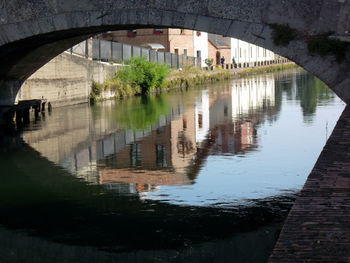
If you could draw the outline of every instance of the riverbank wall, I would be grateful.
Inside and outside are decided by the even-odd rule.
[[[50,61],[31,76],[22,86],[17,96],[18,101],[24,100],[41,99],[45,99],[51,103],[52,107],[58,107],[88,102],[93,82],[101,83],[109,79],[113,76],[120,66],[116,64],[112,65],[108,63],[102,63],[86,59],[82,57],[64,52]]]

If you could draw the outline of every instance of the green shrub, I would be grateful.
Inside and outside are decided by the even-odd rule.
[[[205,59],[205,64],[209,67],[211,67],[213,64],[214,59],[210,58],[206,58],[208,59]]]
[[[331,55],[335,56],[336,59],[338,63],[341,63],[346,56],[346,53],[349,47],[349,44],[341,41],[337,39],[332,39],[328,37],[333,33],[329,32],[331,33],[320,34],[322,35],[313,36],[308,42],[308,48],[309,52],[313,54],[317,54],[323,57],[324,56]]]
[[[104,84],[96,83],[98,82],[93,82],[91,89],[90,97],[89,100],[90,98],[90,103],[92,103],[92,104],[96,102],[104,89]]]
[[[118,72],[114,78],[119,79],[125,84],[127,84],[136,89],[139,88],[142,94],[147,94],[155,88],[162,87],[163,83],[169,72],[169,67],[166,65],[162,65],[155,63],[148,62],[145,58],[141,57],[133,58],[127,63],[127,65]]]
[[[271,24],[270,27],[272,29],[272,33],[273,43],[277,46],[287,46],[290,42],[291,41],[295,39],[295,31],[286,24],[282,25],[278,24]]]

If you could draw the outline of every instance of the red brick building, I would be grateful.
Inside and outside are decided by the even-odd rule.
[[[213,65],[220,65],[220,61],[221,57],[224,57],[225,61],[226,64],[231,62],[231,38],[218,35],[214,34],[208,34],[208,58],[214,60]]]
[[[100,36],[101,39],[106,40],[118,42],[138,46],[151,47],[146,44],[160,44],[165,48],[157,49],[160,51],[174,53],[176,53],[180,55],[184,54],[190,56],[195,56],[194,51],[193,31],[184,29],[139,29],[135,30],[130,30],[114,31],[102,34]]]

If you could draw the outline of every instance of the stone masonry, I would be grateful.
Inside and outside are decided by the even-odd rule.
[[[0,0],[0,61],[7,61],[0,68],[0,104],[13,104],[21,83],[43,65],[66,49],[91,35],[112,30],[154,27],[184,28],[208,32],[236,38],[261,46],[290,59],[318,77],[331,87],[344,101],[350,102],[350,82],[349,73],[350,69],[348,56],[340,65],[333,56],[320,57],[309,53],[307,47],[307,41],[309,37],[331,31],[338,35],[346,36],[350,33],[348,12],[350,4],[350,0],[291,0],[287,1],[265,0],[160,0],[83,0],[79,1],[63,0],[42,0],[38,1],[20,0]],[[284,47],[273,45],[270,24],[288,24],[299,36]]]

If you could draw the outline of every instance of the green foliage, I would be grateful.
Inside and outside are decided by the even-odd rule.
[[[90,95],[90,103],[95,103],[98,99],[98,98],[101,94],[103,90],[104,89],[103,84],[97,83],[98,82],[93,82]]]
[[[201,69],[190,64],[185,64],[182,70],[173,70],[170,77],[167,77],[169,73],[169,68],[165,65],[159,65],[155,63],[149,63],[143,58],[136,58],[131,60],[128,64],[119,71],[115,75],[112,79],[108,80],[101,84],[97,83],[93,83],[89,101],[92,103],[102,99],[101,93],[105,90],[107,90],[115,93],[115,98],[122,98],[128,96],[143,94],[147,94],[155,90],[159,91],[164,88],[168,89],[175,88],[185,88],[218,81],[223,80],[230,79],[231,75],[229,71],[224,71],[219,67],[220,71],[208,72]]]
[[[170,77],[183,78],[190,78],[194,75],[199,74],[201,74],[205,72],[200,68],[193,65],[189,63],[185,63],[182,68],[181,70],[172,70],[170,76]]]
[[[300,100],[300,104],[302,108],[304,117],[312,116],[316,112],[317,104],[321,102],[329,100],[334,98],[334,94],[322,81],[315,77],[310,75],[305,75],[300,78],[297,83],[299,88],[298,97]]]
[[[212,59],[208,58],[206,59],[205,60],[205,64],[209,67],[211,67],[213,64],[214,59],[210,58]]]
[[[151,96],[147,96],[137,97],[133,99],[122,101],[119,107],[116,108],[114,115],[118,123],[125,128],[130,129],[136,129],[141,130],[149,128],[149,126],[157,122],[161,115],[168,115],[169,111],[168,103],[163,96]]]
[[[113,77],[115,78],[113,78],[102,83],[93,82],[91,91],[89,99],[90,99],[90,103],[93,104],[102,99],[101,96],[103,91],[108,90],[115,93],[115,98],[122,98],[127,96],[131,96],[140,93],[140,89],[136,88],[132,88],[129,84],[122,83],[120,79]]]
[[[127,84],[136,89],[140,89],[142,94],[147,94],[155,88],[162,87],[162,85],[169,72],[169,67],[166,65],[161,65],[157,63],[153,63],[149,62],[143,57],[139,57],[133,58],[127,63],[127,65],[118,72],[114,78],[119,79],[125,84]]]
[[[270,24],[270,28],[272,29],[272,35],[273,41],[276,46],[288,46],[289,42],[295,39],[295,31],[286,24],[282,25],[278,24]]]
[[[319,55],[323,57],[324,56],[331,55],[335,56],[336,59],[338,63],[341,63],[346,56],[346,52],[348,51],[349,45],[348,43],[344,42],[341,41],[337,39],[332,39],[328,37],[332,34],[330,33],[326,33],[324,34],[315,36],[311,38],[308,42],[308,49],[310,53]]]
[[[294,63],[287,63],[289,64],[276,65],[272,65],[264,67],[254,68],[250,68],[238,73],[240,76],[244,76],[254,74],[268,73],[271,72],[281,71],[285,70],[300,67]]]
[[[228,71],[222,70],[218,72],[204,72],[204,71],[199,74],[191,74],[177,75],[174,77],[165,81],[165,86],[170,89],[174,88],[187,89],[187,88],[199,85],[216,82],[222,80],[227,80],[231,78],[231,73]]]

